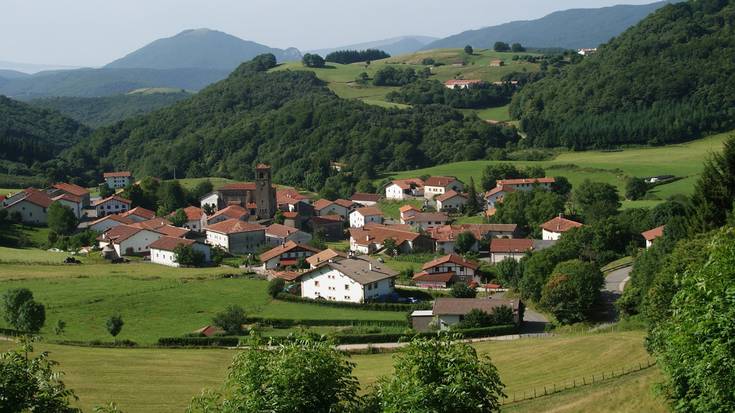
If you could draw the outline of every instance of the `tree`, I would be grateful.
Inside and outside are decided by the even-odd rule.
[[[481,181],[482,190],[488,191],[496,187],[498,180],[524,178],[526,175],[513,164],[509,163],[501,163],[495,164],[488,165],[484,168]]]
[[[166,215],[179,208],[186,206],[187,195],[185,190],[178,181],[165,181],[159,185],[156,195],[158,200],[157,205],[157,209],[160,213],[161,216]]]
[[[188,222],[188,218],[185,211],[181,208],[178,208],[173,214],[168,217],[168,219],[171,223],[173,226],[182,227]]]
[[[226,309],[216,314],[213,320],[213,324],[223,329],[227,334],[238,335],[242,333],[242,327],[247,321],[246,313],[242,307],[235,305],[229,305]]]
[[[465,315],[463,320],[457,326],[462,329],[466,329],[488,327],[494,323],[493,317],[485,311],[478,309],[472,309]]]
[[[459,234],[455,243],[455,249],[459,254],[464,254],[472,250],[475,245],[476,245],[477,241],[471,231],[466,231]]]
[[[395,240],[392,238],[388,238],[384,240],[383,245],[383,249],[385,253],[389,256],[393,257],[393,256],[397,255],[398,251],[398,249]]]
[[[648,185],[643,178],[635,177],[631,177],[626,180],[626,188],[625,197],[630,200],[637,200],[643,198],[646,194],[648,190]]]
[[[554,177],[555,181],[551,187],[553,192],[554,192],[565,197],[568,197],[572,190],[572,185],[566,177],[562,176]]]
[[[98,185],[99,194],[102,199],[109,197],[115,193],[114,189],[110,188],[107,184],[108,183],[102,183]]]
[[[477,294],[476,289],[472,288],[466,284],[461,282],[456,282],[452,287],[450,293],[454,298],[475,298]]]
[[[285,221],[285,218],[283,213],[284,212],[279,209],[277,209],[275,214],[274,217],[274,223],[278,224],[283,225]]]
[[[470,55],[472,55],[474,52],[474,50],[472,46],[470,45],[466,45],[464,48],[464,53]]]
[[[54,327],[54,332],[56,335],[60,335],[64,334],[66,326],[66,322],[63,320],[59,319]]]
[[[606,183],[593,182],[589,180],[585,180],[581,185],[574,190],[573,199],[574,204],[580,214],[584,217],[587,222],[592,222],[601,220],[616,214],[621,205],[616,187]]]
[[[551,312],[561,324],[569,324],[585,320],[589,317],[592,306],[599,296],[599,291],[604,283],[604,277],[598,267],[593,263],[572,260],[560,263],[555,268],[550,279],[544,287],[540,303],[543,308]]]
[[[318,249],[323,250],[327,248],[326,241],[326,236],[324,230],[320,230],[314,231],[312,235],[312,239],[311,239],[308,244],[313,247]]]
[[[63,372],[53,371],[57,363],[49,359],[47,352],[43,352],[34,357],[29,357],[33,352],[33,347],[29,341],[24,341],[20,348],[0,353],[0,412],[40,412],[77,413],[82,411],[70,406],[71,401],[77,399],[72,390],[67,389],[61,379]]]
[[[653,350],[659,364],[668,377],[667,392],[676,411],[697,412],[735,412],[735,376],[731,367],[735,364],[735,344],[731,338],[735,335],[733,295],[735,288],[735,232],[731,227],[720,231],[708,248],[707,265],[700,265],[676,275],[681,287],[673,299],[670,319],[654,328],[653,335],[655,345]]]
[[[105,325],[108,332],[111,336],[115,337],[121,332],[124,322],[121,315],[115,314],[108,318]]]
[[[45,322],[46,317],[44,305],[33,300],[27,300],[19,308],[16,326],[19,330],[34,333],[39,332]]]
[[[272,298],[276,298],[280,293],[284,291],[285,285],[285,280],[281,278],[275,277],[269,281],[268,288],[268,293]]]
[[[466,210],[466,214],[470,216],[478,214],[482,209],[476,189],[474,180],[471,176],[468,185],[467,199]]]
[[[705,167],[696,184],[692,201],[694,213],[691,225],[693,231],[706,231],[720,227],[726,223],[728,214],[732,211],[735,203],[735,136],[732,136],[725,141],[722,153],[713,154],[705,163]]]
[[[523,272],[521,264],[516,260],[512,258],[506,258],[495,265],[499,280],[504,287],[511,288],[517,288],[518,286],[519,280]]]
[[[407,346],[399,351],[394,359],[395,374],[379,379],[375,394],[379,400],[380,411],[413,413],[426,412],[452,412],[475,413],[495,412],[500,410],[500,402],[505,397],[501,380],[497,370],[487,356],[480,357],[471,345],[457,341],[461,336],[450,336],[445,334],[436,339],[416,338]]]
[[[358,380],[352,374],[355,365],[347,360],[345,355],[328,342],[305,337],[301,337],[270,349],[261,342],[256,341],[250,344],[248,351],[241,352],[236,355],[221,393],[209,392],[193,400],[187,411],[192,413],[220,412],[225,413],[248,412],[268,412],[279,413],[302,412],[326,413],[352,411],[358,399],[357,394],[359,387]]]
[[[515,322],[513,308],[504,305],[493,308],[490,315],[492,319],[492,323],[498,325],[503,325],[514,324]],[[518,316],[522,319],[522,313]]]
[[[520,43],[513,43],[511,46],[511,51],[517,53],[525,52],[526,50],[525,46],[524,48]]]
[[[511,50],[511,48],[508,44],[508,43],[503,42],[499,41],[494,44],[493,50],[497,52],[507,52]]]
[[[209,194],[213,191],[213,186],[212,182],[208,179],[201,181],[190,191],[189,195],[189,199],[191,204],[198,204],[201,198]]]
[[[321,68],[325,67],[325,62],[324,58],[317,54],[305,53],[302,59],[302,62],[305,67],[314,68]]]
[[[54,232],[61,235],[68,235],[74,232],[78,224],[78,220],[71,209],[65,206],[56,200],[48,207],[47,214],[47,222],[50,229]]]
[[[215,213],[216,211],[214,205],[210,204],[204,204],[202,207],[203,212],[207,215],[211,215]]]
[[[21,307],[28,301],[33,301],[33,295],[31,291],[25,288],[20,288],[16,289],[7,290],[3,295],[2,309],[4,318],[7,323],[16,328],[18,328],[18,321]]]
[[[174,248],[174,255],[177,263],[183,267],[200,267],[204,264],[206,257],[203,253],[194,249],[192,245],[180,244]]]

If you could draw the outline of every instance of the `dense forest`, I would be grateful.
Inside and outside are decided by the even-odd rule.
[[[181,100],[191,97],[191,93],[182,90],[171,93],[137,93],[103,97],[84,98],[80,97],[57,97],[32,100],[28,103],[34,106],[57,111],[77,121],[93,128],[110,125],[134,116],[145,114],[161,108],[169,106]]]
[[[390,55],[382,50],[372,49],[368,49],[366,50],[340,50],[328,54],[325,59],[328,62],[332,62],[342,64],[347,64],[359,62],[363,62],[383,59],[391,57]]]
[[[496,85],[488,83],[483,83],[464,89],[449,89],[440,82],[435,80],[422,80],[403,86],[400,90],[391,92],[387,96],[388,101],[413,105],[440,104],[446,105],[456,108],[482,108],[496,106],[501,106],[507,104],[515,90],[510,84],[502,85]]]
[[[64,149],[71,146],[89,134],[89,129],[73,120],[65,117],[54,111],[33,107],[27,104],[10,99],[4,96],[0,96],[0,160],[23,163],[29,165],[37,161],[45,161],[51,159]]]
[[[668,5],[600,48],[598,53],[526,87],[513,98],[510,115],[520,120],[521,129],[529,135],[528,144],[532,146],[564,146],[577,149],[598,148],[637,143],[660,144],[676,142],[735,128],[735,0],[701,0]]]
[[[276,63],[272,55],[264,55],[242,65],[225,80],[209,87],[189,99],[152,113],[97,130],[91,137],[63,154],[63,158],[47,165],[52,178],[81,177],[80,182],[95,182],[102,169],[130,168],[139,176],[151,175],[169,179],[175,171],[178,177],[218,176],[246,179],[252,178],[254,164],[261,162],[273,164],[276,182],[319,191],[334,173],[330,167],[330,160],[348,164],[346,174],[354,179],[372,179],[381,171],[410,169],[455,161],[484,158],[491,148],[504,147],[518,139],[514,129],[490,125],[475,119],[467,119],[460,113],[444,106],[430,105],[407,110],[387,109],[337,97],[310,71],[266,71]]]

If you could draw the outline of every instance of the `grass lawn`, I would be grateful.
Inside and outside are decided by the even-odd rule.
[[[207,178],[194,178],[178,179],[179,183],[186,189],[192,189],[201,182],[208,180],[211,182],[214,188],[217,188],[229,183],[236,182],[230,179],[217,177],[209,177]]]
[[[115,400],[126,413],[147,412],[182,412],[192,396],[199,394],[203,388],[212,388],[222,383],[234,353],[230,350],[123,349],[103,349],[63,346],[41,343],[36,349],[50,351],[52,359],[60,362],[59,369],[66,373],[65,382],[80,398],[79,405],[87,412],[94,406]],[[508,394],[563,382],[625,366],[634,366],[649,359],[643,346],[643,332],[624,332],[513,341],[479,343],[475,345],[480,353],[490,355],[498,368]],[[392,373],[392,354],[351,356],[357,366],[354,372],[365,389],[376,381],[378,377]],[[617,381],[610,381],[606,389],[615,391]],[[0,342],[0,349],[8,349],[12,343]],[[649,381],[641,389],[647,388],[653,381]]]
[[[330,248],[336,251],[349,251],[350,247],[350,243],[349,240],[339,240],[341,241],[326,242],[327,248]]]
[[[662,200],[674,194],[691,194],[698,175],[703,170],[703,163],[709,154],[721,150],[723,143],[733,132],[728,132],[681,144],[658,147],[643,147],[626,149],[616,152],[587,151],[583,152],[563,152],[551,161],[471,161],[451,163],[418,170],[398,172],[389,175],[395,179],[414,177],[424,175],[452,175],[467,183],[472,176],[477,183],[481,181],[482,171],[486,165],[508,162],[521,166],[537,165],[546,168],[548,176],[566,176],[575,187],[586,179],[614,184],[623,194],[626,176],[643,177],[668,174],[689,177],[669,184],[658,186],[650,192]],[[628,207],[653,205],[656,201],[635,201],[624,205]]]
[[[630,256],[627,256],[614,261],[606,265],[601,269],[603,272],[607,272],[620,266],[625,265],[632,264],[634,259]]]
[[[6,196],[7,195],[16,193],[22,190],[18,188],[0,188],[0,195]]]
[[[405,205],[411,205],[419,209],[421,209],[423,206],[424,199],[413,199],[409,200],[399,201],[386,200],[382,200],[378,202],[377,206],[383,213],[386,218],[390,218],[396,220],[400,220],[400,213],[399,209]]]
[[[511,120],[509,112],[509,105],[505,106],[475,110],[473,109],[461,110],[465,113],[473,113],[477,115],[480,119],[487,120],[491,120],[501,122],[506,122]]]
[[[469,216],[463,215],[464,216],[459,216],[455,221],[456,224],[482,224],[484,219],[482,215]]]

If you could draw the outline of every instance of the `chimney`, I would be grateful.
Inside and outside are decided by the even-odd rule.
[[[371,262],[369,262],[368,265],[368,270],[371,271],[373,270],[373,266]]]

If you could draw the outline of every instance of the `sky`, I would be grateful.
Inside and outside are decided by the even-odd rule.
[[[241,38],[280,48],[293,47],[305,50],[333,47],[406,35],[424,35],[442,37],[468,30],[519,20],[537,19],[554,11],[580,7],[591,8],[622,4],[647,4],[655,0],[373,0],[367,1],[341,0],[3,0],[0,15],[0,61],[56,65],[98,67],[123,56],[159,38],[172,36],[186,29],[205,28],[223,31]]]

